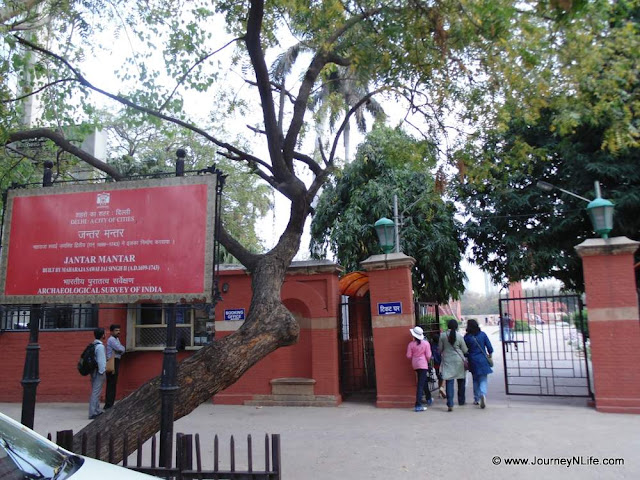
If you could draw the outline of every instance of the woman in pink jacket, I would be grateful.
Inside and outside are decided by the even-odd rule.
[[[427,376],[429,365],[429,361],[431,357],[431,349],[428,341],[425,340],[422,328],[417,326],[409,330],[414,339],[408,344],[406,357],[411,360],[413,369],[416,371],[418,383],[416,395],[415,412],[420,412],[424,411],[428,408],[422,405],[421,399],[423,390],[426,396],[427,405],[432,405],[432,397],[427,382]]]

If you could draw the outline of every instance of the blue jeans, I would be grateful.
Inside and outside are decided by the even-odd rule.
[[[502,327],[502,341],[512,341],[513,339],[513,335],[511,329],[508,327]]]
[[[431,394],[429,388],[427,380],[427,374],[428,370],[424,369],[415,369],[417,376],[418,383],[416,395],[416,400],[415,407],[423,405],[421,401],[422,393],[425,392],[427,402],[431,398]]]
[[[487,396],[487,391],[488,377],[485,373],[485,375],[473,375],[473,383],[474,401],[479,403],[481,395]]]
[[[461,406],[465,404],[465,395],[466,379],[457,379],[458,397],[458,404]],[[447,406],[452,407],[454,403],[453,401],[454,391],[454,379],[446,380]]]

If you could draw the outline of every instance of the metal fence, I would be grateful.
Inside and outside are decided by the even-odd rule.
[[[175,467],[160,467],[157,462],[157,444],[156,435],[151,438],[148,457],[143,456],[144,444],[140,438],[136,439],[135,460],[134,464],[129,464],[129,458],[125,453],[129,447],[127,435],[123,435],[122,442],[123,459],[120,466],[162,478],[180,480],[186,479],[243,480],[281,480],[281,455],[279,434],[264,435],[264,468],[255,468],[254,463],[254,454],[252,436],[247,435],[247,457],[246,468],[239,467],[236,462],[236,443],[234,437],[230,436],[229,449],[229,462],[223,462],[221,458],[221,449],[218,436],[214,435],[211,468],[204,467],[200,435],[176,433]],[[88,450],[88,439],[85,433],[82,438],[80,454],[115,463],[114,459],[116,451],[114,437],[104,438],[98,433],[95,438],[95,450],[92,456]],[[73,430],[65,430],[56,432],[56,443],[67,450],[72,450],[73,442]],[[108,445],[108,454],[106,459],[94,454],[100,451],[105,441]],[[148,465],[143,465],[143,458],[148,458]],[[47,438],[52,438],[50,433]]]
[[[500,336],[503,351],[506,393],[513,395],[561,396],[593,397],[590,369],[591,360],[586,313],[580,295],[538,295],[519,298],[500,298]]]

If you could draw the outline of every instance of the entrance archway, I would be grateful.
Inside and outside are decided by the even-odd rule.
[[[341,395],[346,399],[354,395],[372,395],[375,399],[376,385],[373,334],[368,279],[367,274],[362,272],[352,272],[341,278],[339,284],[341,296],[339,339],[341,364],[340,375]]]

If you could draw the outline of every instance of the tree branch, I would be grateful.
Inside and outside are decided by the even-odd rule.
[[[16,98],[8,99],[4,99],[0,100],[0,103],[8,103],[17,102],[29,97],[37,94],[44,90],[57,84],[66,82],[77,81],[73,78],[63,78],[65,79],[60,79],[53,82],[47,84],[36,90]]]
[[[14,7],[10,7],[6,6],[2,8],[0,8],[0,23],[4,23],[24,13],[28,12],[31,8],[35,7],[44,2],[44,0],[21,0],[18,5]]]
[[[122,180],[123,176],[112,166],[96,158],[92,155],[76,146],[64,137],[61,133],[45,128],[34,129],[11,133],[5,143],[6,144],[28,139],[39,138],[46,138],[52,141],[59,147],[65,151],[77,157],[85,162],[110,176],[115,180]]]
[[[252,254],[234,238],[230,235],[224,227],[224,225],[221,225],[219,238],[220,244],[224,246],[226,250],[245,266],[250,271],[252,272],[261,255]]]
[[[18,36],[14,35],[19,43],[28,47],[45,55],[53,58],[62,63],[71,70],[80,84],[86,87],[133,109],[177,125],[200,135],[220,147],[250,161],[260,162],[260,159],[237,148],[230,144],[221,141],[199,128],[182,120],[166,115],[158,111],[137,104],[121,96],[110,93],[95,86],[91,83],[75,68],[65,59],[60,56]]]
[[[300,152],[294,152],[294,158],[306,164],[310,169],[316,176],[322,173],[322,168],[309,156]]]
[[[282,133],[278,125],[272,93],[269,74],[260,40],[264,10],[264,0],[251,0],[245,38],[247,49],[256,77],[256,82],[260,96],[268,148],[276,181],[281,182],[288,182],[292,181],[293,172],[285,163],[281,146],[282,142]]]
[[[199,65],[204,62],[211,57],[216,54],[223,50],[232,43],[243,39],[243,37],[238,37],[231,40],[224,45],[218,49],[202,57],[195,62],[183,75],[178,81],[172,92],[168,96],[161,106],[159,107],[159,111],[163,110],[171,99],[177,90],[183,83],[193,70]]]
[[[292,155],[297,140],[304,121],[304,117],[307,107],[309,96],[320,72],[329,61],[334,58],[337,60],[344,61],[334,53],[328,50],[346,32],[364,20],[376,14],[381,11],[383,7],[379,7],[362,13],[349,19],[325,42],[327,46],[320,51],[318,51],[312,60],[306,72],[297,97],[294,106],[293,116],[284,141],[283,150],[285,158]]]

